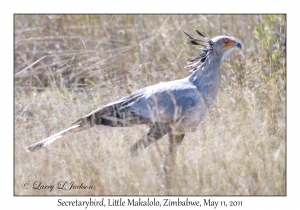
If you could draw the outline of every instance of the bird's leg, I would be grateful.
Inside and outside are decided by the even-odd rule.
[[[168,195],[171,188],[171,176],[173,169],[174,171],[174,167],[176,160],[176,158],[177,146],[181,144],[185,134],[173,134],[169,133],[169,137],[167,147],[166,153],[164,158],[163,159],[163,165],[162,163],[163,172],[164,186],[165,186],[168,193]]]
[[[146,147],[155,142],[171,131],[171,128],[169,124],[167,123],[153,123],[150,125],[150,129],[145,137],[145,138],[139,140],[130,147],[130,151],[132,155],[137,156],[138,156],[138,150],[146,148]]]

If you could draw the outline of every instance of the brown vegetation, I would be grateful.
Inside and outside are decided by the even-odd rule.
[[[165,81],[183,78],[190,74],[184,67],[189,56],[197,56],[201,52],[194,46],[186,44],[186,37],[182,31],[193,34],[193,28],[203,31],[211,37],[219,35],[232,35],[240,40],[243,46],[243,52],[233,52],[223,65],[223,74],[222,89],[213,108],[195,133],[188,133],[178,151],[176,165],[172,178],[173,183],[172,194],[177,195],[286,195],[286,56],[285,52],[286,32],[286,17],[282,15],[15,15],[15,43],[14,47],[15,85],[14,91],[15,103],[15,142],[14,146],[15,164],[15,195],[164,195],[160,166],[166,137],[148,148],[137,158],[131,158],[128,148],[145,133],[147,127],[118,128],[107,131],[100,131],[93,129],[68,135],[58,140],[48,147],[35,153],[26,153],[24,147],[57,132],[91,111],[143,87]],[[74,182],[79,185],[93,186],[93,189],[73,189],[69,191],[57,189],[59,181]],[[45,185],[56,185],[52,191],[44,189],[33,189],[32,184],[36,181]],[[31,184],[28,190],[24,185],[28,180]]]

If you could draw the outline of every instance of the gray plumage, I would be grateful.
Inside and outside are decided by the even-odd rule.
[[[194,132],[215,99],[220,88],[221,82],[221,65],[224,58],[235,48],[241,48],[241,44],[233,37],[225,36],[219,36],[211,39],[203,33],[196,30],[199,35],[204,37],[204,40],[197,40],[187,34],[191,44],[199,45],[203,46],[202,50],[203,52],[199,57],[189,59],[187,68],[192,70],[192,75],[183,79],[161,83],[141,89],[117,101],[104,106],[90,113],[84,117],[78,120],[68,128],[46,139],[26,147],[27,151],[32,152],[46,146],[64,134],[73,131],[79,131],[97,125],[102,125],[114,127],[129,127],[135,125],[148,124],[150,129],[144,138],[137,141],[129,150],[136,155],[139,148],[144,148],[163,137],[165,134],[169,134],[170,139],[173,138],[176,144],[180,144],[186,132]]]

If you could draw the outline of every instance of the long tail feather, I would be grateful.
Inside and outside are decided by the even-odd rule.
[[[75,124],[64,130],[45,139],[35,143],[25,148],[27,152],[34,152],[44,147],[45,147],[53,142],[57,139],[62,137],[62,135],[79,127],[81,126],[79,124]]]
[[[149,119],[131,112],[128,106],[131,102],[132,103],[140,97],[141,97],[144,90],[143,90],[131,95],[120,100],[97,109],[76,121],[69,127],[43,140],[33,144],[25,148],[27,152],[33,152],[45,147],[53,142],[57,139],[62,137],[65,134],[72,131],[81,131],[92,127],[95,125],[101,125],[106,127],[129,127],[134,125],[145,124],[149,124]]]

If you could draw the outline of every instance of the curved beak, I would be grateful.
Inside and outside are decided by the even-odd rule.
[[[235,45],[237,47],[241,49],[242,49],[242,47],[240,43],[241,42],[236,42]]]

